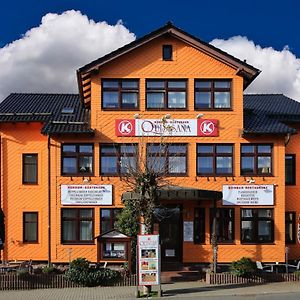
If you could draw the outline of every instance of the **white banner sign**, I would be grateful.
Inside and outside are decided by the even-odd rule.
[[[192,221],[184,221],[184,231],[183,229],[184,233],[184,241],[187,242],[193,242],[194,228],[194,222]]]
[[[61,185],[61,204],[64,205],[112,205],[112,185]]]
[[[138,235],[138,273],[139,285],[156,285],[160,284],[160,275],[159,262],[160,258],[159,247],[159,235]]]
[[[274,185],[223,185],[223,205],[274,205]]]

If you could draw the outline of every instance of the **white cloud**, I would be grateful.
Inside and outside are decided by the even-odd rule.
[[[271,47],[263,48],[259,45],[255,45],[253,41],[248,40],[247,37],[235,36],[227,40],[215,39],[210,43],[218,48],[219,48],[242,60],[246,59],[247,63],[254,66],[262,71],[261,73],[247,89],[246,93],[282,93],[300,102],[300,59],[295,56],[289,49],[287,46],[281,51],[277,51]]]
[[[115,25],[109,25],[105,22],[95,22],[89,19],[78,11],[70,10],[59,15],[50,13],[43,17],[40,25],[27,31],[22,38],[11,43],[0,49],[0,101],[11,92],[78,92],[76,78],[76,69],[134,40],[136,36],[128,30],[120,21]]]

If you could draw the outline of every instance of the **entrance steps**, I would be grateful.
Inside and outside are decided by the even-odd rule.
[[[203,265],[192,264],[188,265],[184,265],[181,263],[163,263],[162,266],[161,279],[162,283],[182,282],[183,281],[199,281],[205,280],[205,271],[207,268],[207,266]]]

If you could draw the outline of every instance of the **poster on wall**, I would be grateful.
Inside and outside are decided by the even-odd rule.
[[[112,185],[61,185],[61,204],[64,205],[112,205]]]
[[[138,285],[160,285],[160,264],[159,241],[159,235],[138,235]]]
[[[184,241],[187,242],[193,242],[194,228],[194,226],[193,221],[184,221],[184,231],[183,229],[184,235]]]
[[[274,185],[223,185],[223,205],[274,205]]]

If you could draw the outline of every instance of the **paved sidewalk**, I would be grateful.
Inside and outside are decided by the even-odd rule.
[[[207,285],[202,282],[183,282],[163,285],[164,296],[167,298],[177,298],[177,299],[193,297],[202,298],[209,296],[222,297],[226,296],[251,295],[276,294],[300,293],[300,286],[299,282],[272,283],[268,284],[252,285],[218,285],[220,286]],[[62,300],[79,299],[90,300],[130,299],[134,299],[135,287],[100,287],[96,288],[78,288],[56,289],[33,290],[27,291],[0,291],[0,300],[30,300],[34,299],[39,300]]]

